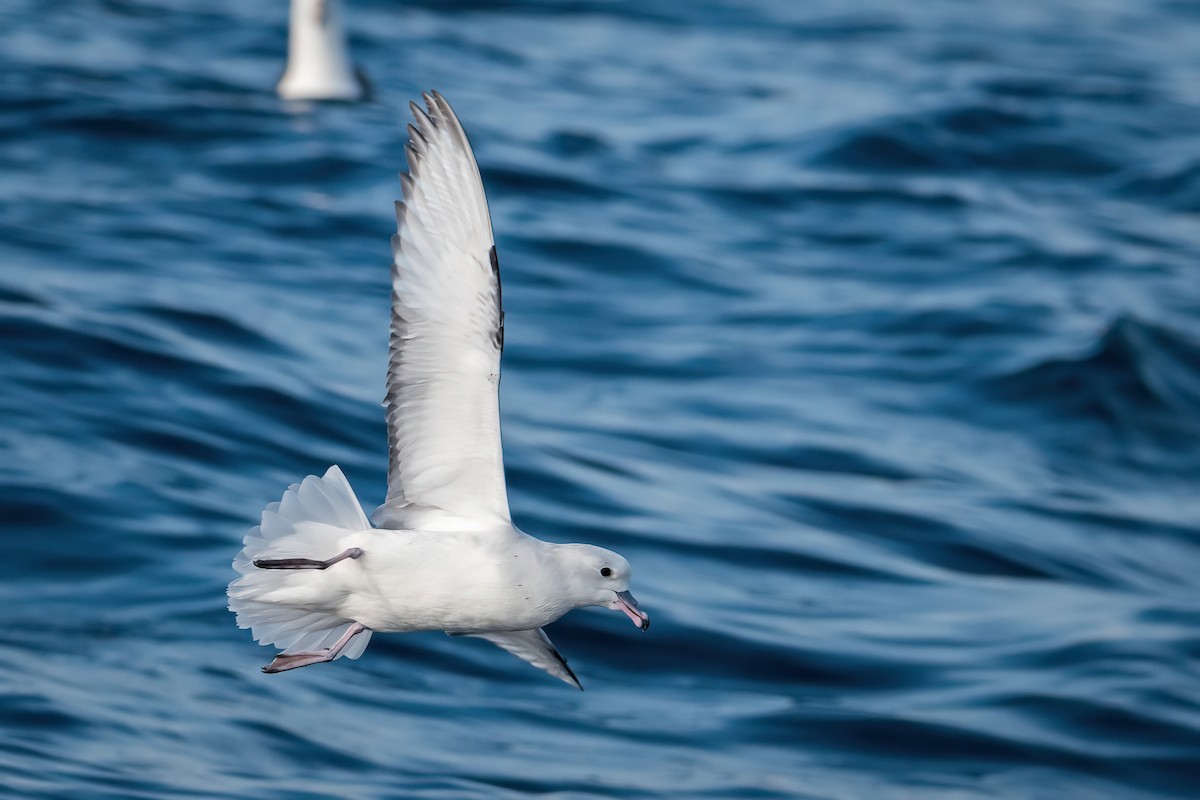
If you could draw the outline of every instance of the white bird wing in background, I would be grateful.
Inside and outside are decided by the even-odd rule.
[[[503,342],[503,317],[499,271],[488,208],[479,170],[463,128],[445,98],[436,92],[423,95],[428,110],[410,103],[417,125],[409,125],[410,140],[406,146],[409,171],[401,176],[404,200],[397,202],[397,234],[393,237],[392,316],[385,405],[390,455],[387,500],[372,515],[377,526],[399,529],[427,526],[440,515],[470,520],[478,524],[506,524],[510,520],[502,458],[498,401],[499,368]]]

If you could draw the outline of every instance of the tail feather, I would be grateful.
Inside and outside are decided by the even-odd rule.
[[[243,548],[232,564],[239,575],[228,587],[229,607],[236,614],[238,627],[250,628],[255,639],[263,644],[272,644],[287,653],[331,647],[353,622],[330,611],[315,609],[312,603],[288,604],[296,599],[296,585],[304,581],[320,580],[309,571],[265,570],[253,566],[254,559],[298,557],[323,559],[335,554],[340,536],[371,527],[350,485],[338,467],[333,465],[322,477],[308,476],[301,483],[290,486],[279,502],[269,504],[263,511],[261,523],[246,534]],[[370,638],[370,630],[354,637],[340,655],[355,659],[362,655]]]

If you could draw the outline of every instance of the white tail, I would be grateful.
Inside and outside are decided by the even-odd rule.
[[[348,533],[368,529],[370,525],[348,481],[337,466],[331,466],[322,478],[309,475],[299,484],[292,484],[279,502],[269,504],[263,511],[261,524],[251,529],[244,539],[244,547],[233,562],[233,567],[241,575],[228,586],[229,607],[236,615],[238,627],[251,629],[254,639],[263,644],[273,644],[285,653],[324,649],[332,646],[353,621],[322,611],[313,611],[311,605],[288,604],[289,597],[294,600],[296,584],[314,580],[313,571],[260,569],[252,563],[259,558],[309,558],[323,560],[339,552],[338,539]],[[372,632],[364,631],[353,638],[339,655],[355,659],[362,655]]]

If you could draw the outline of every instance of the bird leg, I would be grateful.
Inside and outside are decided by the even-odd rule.
[[[305,651],[289,654],[278,654],[270,664],[261,668],[264,673],[272,674],[318,663],[328,662],[334,660],[354,636],[366,630],[365,626],[360,623],[354,622],[332,647],[323,650],[313,651]]]
[[[312,559],[300,558],[270,559],[257,559],[253,562],[256,567],[263,569],[312,569],[323,570],[345,559],[356,559],[363,555],[363,549],[354,547],[324,561]]]

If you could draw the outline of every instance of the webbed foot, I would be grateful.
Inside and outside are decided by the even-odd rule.
[[[342,553],[324,561],[312,559],[300,558],[272,559],[255,559],[253,563],[257,567],[263,569],[312,569],[323,570],[345,559],[356,559],[363,556],[363,549],[355,547],[347,550]]]
[[[334,660],[355,635],[368,629],[360,623],[354,622],[331,648],[315,651],[303,651],[289,654],[283,653],[276,656],[271,663],[261,668],[264,673],[273,674],[318,663],[322,663]]]

